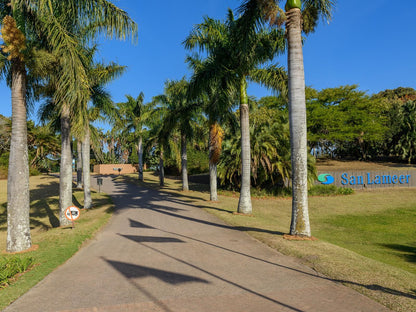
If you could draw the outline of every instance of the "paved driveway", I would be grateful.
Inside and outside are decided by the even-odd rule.
[[[197,312],[212,311],[239,312],[244,311],[351,312],[355,311],[376,312],[389,311],[382,306],[350,289],[316,274],[313,270],[300,264],[297,260],[283,255],[251,238],[246,234],[234,229],[202,210],[165,193],[122,183],[107,176],[102,189],[111,195],[117,208],[110,222],[100,234],[73,257],[4,311],[10,312],[81,311],[182,311]]]

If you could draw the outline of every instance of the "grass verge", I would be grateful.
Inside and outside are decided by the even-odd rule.
[[[181,192],[181,180],[166,178],[163,191],[174,193],[183,201],[204,209],[282,253],[300,258],[303,262],[329,278],[348,286],[379,302],[395,311],[416,311],[416,245],[415,241],[416,205],[416,193],[414,189],[388,189],[368,191],[358,191],[348,196],[313,196],[309,198],[311,226],[316,241],[292,241],[284,239],[283,235],[288,232],[291,215],[291,198],[253,198],[253,217],[248,217],[233,213],[237,208],[239,194],[235,192],[226,192],[227,196],[220,195],[219,202],[210,202],[207,187],[195,184],[190,184],[191,192]],[[137,182],[137,176],[125,176],[126,181],[133,182],[158,189],[158,177],[150,173],[146,173],[144,183]]]
[[[8,286],[0,290],[0,311],[35,285],[47,275],[77,252],[83,243],[89,239],[109,220],[113,206],[109,197],[102,193],[91,192],[95,208],[86,211],[81,209],[81,216],[75,223],[75,228],[68,227],[59,229],[58,209],[59,205],[59,182],[58,178],[43,175],[30,178],[31,208],[30,215],[32,243],[39,246],[36,250],[25,253],[19,256],[33,258],[34,265],[29,271],[22,275]],[[7,181],[0,179],[0,257],[9,258],[15,256],[4,253],[6,245],[7,215],[6,217]],[[83,191],[74,191],[73,203],[79,207],[83,206]]]

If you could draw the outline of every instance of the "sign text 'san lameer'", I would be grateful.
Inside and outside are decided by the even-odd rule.
[[[368,172],[364,175],[355,175],[344,173],[341,176],[341,184],[344,185],[385,185],[408,184],[411,178],[411,174],[390,174],[372,175]]]

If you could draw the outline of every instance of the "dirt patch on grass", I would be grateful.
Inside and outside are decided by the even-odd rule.
[[[410,165],[402,163],[384,162],[377,162],[355,161],[331,160],[327,159],[318,159],[316,162],[316,166],[318,171],[332,171],[355,170],[386,170],[386,171],[394,169],[400,170],[401,169],[405,170],[410,169],[416,169],[416,165],[412,164]]]

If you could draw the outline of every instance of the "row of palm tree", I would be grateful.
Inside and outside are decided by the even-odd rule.
[[[136,37],[137,27],[127,14],[108,1],[102,0],[61,1],[57,0],[5,0],[0,2],[0,16],[2,20],[2,37],[4,41],[0,63],[1,71],[12,91],[12,136],[10,150],[8,182],[8,196],[7,217],[8,221],[7,244],[7,252],[18,252],[31,247],[31,241],[29,219],[29,178],[27,140],[26,111],[27,102],[41,96],[46,96],[53,103],[60,118],[61,132],[60,214],[61,226],[68,222],[64,215],[65,209],[72,204],[72,157],[70,151],[70,130],[72,125],[81,132],[87,125],[87,104],[91,97],[93,84],[88,74],[88,67],[91,57],[88,46],[100,32],[110,38],[124,39],[128,36]]]
[[[238,11],[240,15],[237,19],[230,9],[225,22],[208,18],[194,28],[183,43],[191,51],[199,50],[205,56],[191,55],[187,60],[194,73],[189,83],[183,79],[179,81],[167,81],[164,94],[154,98],[151,105],[143,105],[143,94],[137,98],[127,97],[127,103],[118,104],[123,120],[119,125],[128,124],[127,132],[137,138],[139,169],[139,179],[143,180],[143,132],[148,133],[154,149],[158,150],[160,161],[161,185],[163,185],[163,153],[170,149],[167,138],[177,130],[181,144],[181,162],[183,190],[188,190],[186,143],[193,131],[192,120],[201,116],[197,111],[204,111],[208,120],[210,155],[211,199],[216,201],[216,168],[223,135],[221,124],[228,120],[233,125],[232,109],[237,103],[240,116],[241,144],[241,186],[238,212],[249,215],[252,211],[250,190],[251,174],[249,99],[247,95],[247,82],[260,83],[289,98],[293,195],[293,209],[291,234],[310,236],[307,197],[307,163],[305,95],[302,52],[302,29],[306,34],[314,30],[320,17],[329,18],[334,2],[330,0],[288,0],[285,13],[279,6],[279,1],[267,0],[244,0]],[[0,65],[12,90],[12,135],[9,166],[8,197],[8,228],[7,251],[21,251],[30,247],[28,172],[27,160],[26,99],[47,98],[50,109],[48,119],[54,116],[59,117],[61,139],[60,188],[60,224],[68,224],[64,212],[72,203],[72,169],[71,140],[73,134],[81,143],[85,208],[91,207],[89,183],[90,121],[97,117],[100,110],[115,121],[117,117],[108,94],[101,88],[125,69],[112,63],[108,66],[94,63],[94,38],[99,33],[120,39],[130,35],[135,38],[137,27],[124,11],[105,0],[60,1],[56,0],[13,0],[0,2],[0,9],[3,19],[2,35],[5,43]],[[273,63],[277,55],[288,49],[288,75],[282,66]],[[90,101],[95,107],[89,110]]]

